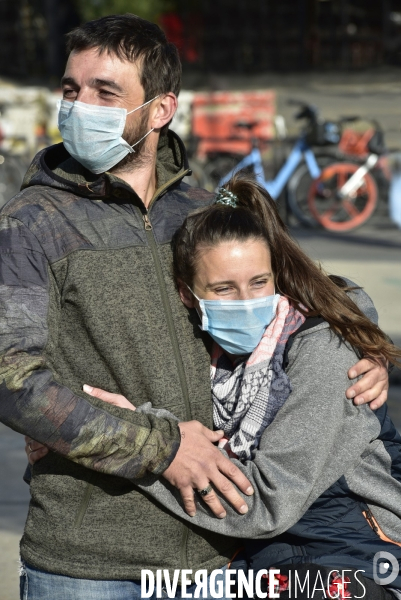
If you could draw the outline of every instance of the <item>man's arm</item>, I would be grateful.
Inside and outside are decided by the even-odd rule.
[[[51,449],[88,468],[132,479],[139,477],[147,471],[159,473],[166,469],[175,456],[180,444],[180,432],[174,419],[159,419],[152,415],[129,413],[84,394],[76,395],[59,381],[46,362],[45,350],[48,334],[49,287],[51,283],[51,271],[43,249],[36,238],[23,223],[16,219],[3,216],[0,221],[0,385],[1,392],[0,420],[13,429],[45,444]]]
[[[49,290],[51,273],[45,254],[37,239],[24,224],[14,218],[2,217],[0,223],[0,385],[1,392],[0,409],[0,420],[13,429],[45,444],[51,449],[89,468],[133,479],[142,475],[147,471],[159,473],[166,469],[175,456],[180,444],[180,432],[174,419],[159,419],[153,415],[137,414],[104,403],[86,394],[76,395],[58,381],[46,361],[45,353],[48,331]]]
[[[3,216],[0,223],[0,419],[4,424],[87,468],[133,480],[143,476],[147,471],[158,475],[167,469],[175,457],[180,447],[182,433],[175,418],[126,410],[84,393],[78,396],[60,382],[47,364],[45,352],[48,332],[49,287],[52,283],[51,272],[43,249],[36,238],[25,225],[16,219]],[[200,425],[202,429],[197,440],[209,463],[205,471],[207,477],[213,469],[213,478],[218,489],[224,468],[232,474],[232,479],[244,492],[250,484],[239,470],[233,467],[228,459],[224,458],[213,444],[222,436]],[[236,501],[243,505],[243,499],[236,493]],[[201,471],[193,477],[205,476]]]

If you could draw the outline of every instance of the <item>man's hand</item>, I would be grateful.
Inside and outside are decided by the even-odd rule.
[[[234,487],[232,481],[244,494],[253,495],[253,489],[249,481],[235,465],[218,450],[214,443],[219,441],[224,435],[222,431],[213,432],[197,421],[179,423],[181,434],[181,444],[176,456],[170,465],[162,474],[166,479],[180,491],[186,511],[190,516],[196,515],[195,490],[206,489],[210,484],[222,494],[239,513],[244,514],[248,511],[248,507]],[[227,514],[213,489],[201,498],[218,518],[224,518]]]
[[[179,423],[181,434],[181,442],[180,447],[175,458],[168,468],[164,471],[163,476],[173,485],[178,488],[182,496],[186,512],[191,516],[196,515],[195,491],[207,488],[210,484],[226,498],[238,512],[244,514],[248,511],[248,507],[235,488],[233,483],[245,494],[251,495],[253,491],[249,481],[235,465],[213,444],[225,437],[222,431],[213,432],[197,421]],[[87,393],[113,405],[128,409],[135,410],[134,406],[122,395],[107,392],[84,384],[83,390]],[[26,443],[25,450],[31,465],[47,454],[48,450],[44,445],[25,437]],[[224,518],[226,513],[213,489],[202,498],[214,514],[220,518]]]
[[[29,463],[32,465],[38,460],[44,457],[49,451],[47,447],[40,443],[34,440],[27,436],[25,436],[25,450]]]
[[[346,392],[347,398],[353,398],[354,404],[358,405],[370,402],[370,407],[374,410],[380,407],[386,402],[389,385],[388,374],[386,366],[378,364],[368,359],[362,359],[348,371],[348,375],[351,380],[363,374],[361,379],[350,387]]]

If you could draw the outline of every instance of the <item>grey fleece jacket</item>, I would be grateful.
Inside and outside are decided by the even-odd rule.
[[[269,538],[279,535],[295,524],[318,497],[344,474],[350,490],[365,498],[381,528],[392,540],[401,541],[401,485],[391,475],[391,460],[381,441],[376,439],[381,429],[379,421],[368,405],[356,406],[344,395],[348,384],[347,371],[356,361],[355,351],[330,330],[327,322],[298,334],[289,353],[289,364],[287,370],[294,390],[271,424],[264,432],[254,459],[243,464],[239,461],[234,461],[254,485],[255,493],[252,497],[245,497],[250,511],[241,517],[222,499],[228,515],[223,521],[210,515],[201,501],[196,516],[191,518],[185,514],[178,493],[164,482],[151,477],[142,480],[137,484],[159,502],[178,516],[196,525],[228,536],[235,535],[240,538]],[[374,322],[378,319],[373,306],[365,293],[360,291],[353,296],[361,308]]]
[[[160,137],[156,167],[158,187],[147,209],[132,187],[111,173],[93,176],[69,156],[62,144],[45,149],[36,156],[26,176],[23,190],[1,209],[0,220],[0,422],[48,446],[53,451],[33,466],[30,490],[32,499],[20,548],[22,559],[35,568],[77,578],[104,579],[140,579],[142,569],[214,569],[226,563],[235,551],[236,540],[195,528],[163,509],[131,484],[147,472],[162,473],[175,457],[181,439],[176,420],[124,410],[83,393],[84,383],[126,396],[136,406],[151,401],[156,408],[166,408],[185,421],[195,419],[212,428],[208,341],[179,299],[171,273],[171,238],[189,212],[208,205],[214,196],[205,190],[192,188],[181,180],[189,172],[184,146],[174,133]]]

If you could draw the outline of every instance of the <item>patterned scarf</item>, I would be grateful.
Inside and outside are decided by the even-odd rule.
[[[254,450],[258,447],[260,437],[267,426],[271,423],[291,392],[291,385],[288,377],[283,369],[284,350],[289,336],[299,328],[305,320],[304,316],[289,305],[287,298],[281,297],[278,304],[276,316],[265,332],[259,344],[247,360],[233,364],[218,345],[214,344],[211,367],[211,374],[214,424],[217,429],[222,429],[229,440],[230,449],[241,459],[250,459]]]

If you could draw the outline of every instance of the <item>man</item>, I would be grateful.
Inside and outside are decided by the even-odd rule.
[[[61,599],[111,598],[117,600],[139,596],[140,569],[215,569],[227,564],[236,547],[235,540],[185,525],[135,489],[135,480],[148,472],[164,477],[180,490],[190,513],[194,503],[194,490],[201,490],[212,511],[221,518],[225,513],[215,493],[207,490],[210,482],[242,513],[248,508],[232,483],[245,493],[253,493],[249,481],[212,445],[222,434],[212,431],[208,347],[194,315],[189,315],[179,301],[170,273],[170,239],[189,211],[212,201],[212,195],[181,182],[189,171],[182,142],[167,129],[176,109],[181,71],[177,52],[157,26],[131,15],[105,17],[75,30],[68,37],[69,58],[62,82],[63,94],[59,120],[64,143],[39,152],[27,173],[22,190],[2,211],[0,234],[1,262],[1,421],[53,450],[34,466],[31,487],[32,499],[22,542],[22,593],[36,600],[54,600],[56,588]],[[145,414],[117,408],[83,391],[85,383],[126,396],[135,406],[150,401],[156,409],[167,408],[180,418],[180,422],[155,414]]]

